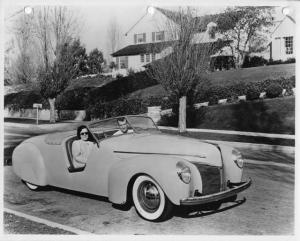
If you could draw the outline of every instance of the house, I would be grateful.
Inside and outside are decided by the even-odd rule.
[[[178,15],[176,12],[156,7],[149,7],[146,12],[125,34],[126,47],[123,48],[111,54],[115,59],[117,67],[117,72],[121,74],[126,75],[130,69],[136,72],[144,70],[146,65],[147,65],[153,61],[163,58],[172,52],[172,45],[176,39],[172,35],[175,33],[170,33],[170,24],[178,24]],[[220,40],[221,36],[215,31],[216,24],[212,21],[215,19],[215,15],[208,15],[201,17],[196,17],[199,24],[199,32],[194,35],[193,42],[197,44],[202,43],[216,42]],[[225,59],[229,56],[224,56]]]
[[[296,23],[293,17],[289,16],[284,16],[283,20],[279,21],[272,33],[271,36],[271,41],[269,44],[269,54],[270,52],[269,59],[272,60],[280,60],[284,61],[290,58],[296,58],[295,47]]]

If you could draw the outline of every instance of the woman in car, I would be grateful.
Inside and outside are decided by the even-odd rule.
[[[85,125],[81,125],[83,126],[79,126],[77,130],[77,134],[78,140],[75,140],[72,145],[72,149],[73,161],[75,167],[81,167],[85,166],[89,155],[94,145],[94,142],[92,142],[91,134],[88,129]]]

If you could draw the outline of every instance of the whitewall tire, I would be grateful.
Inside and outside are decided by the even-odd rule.
[[[171,212],[172,208],[172,204],[168,199],[161,188],[158,183],[148,176],[143,175],[138,177],[135,181],[132,190],[132,196],[134,204],[138,214],[145,219],[151,221],[161,221],[167,218]]]
[[[25,181],[24,180],[25,185],[31,190],[33,191],[37,191],[40,190],[40,186],[35,185],[27,182]]]

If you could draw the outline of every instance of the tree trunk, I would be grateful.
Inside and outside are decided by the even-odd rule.
[[[179,131],[180,133],[185,132],[186,132],[186,96],[182,96],[179,100],[179,124],[178,122]]]
[[[55,98],[48,98],[49,103],[50,107],[50,123],[55,123],[56,119],[55,116],[56,118],[55,111]]]
[[[237,66],[239,69],[243,67],[242,66],[244,62],[245,58],[245,54],[244,54],[240,52],[238,54],[237,62]]]

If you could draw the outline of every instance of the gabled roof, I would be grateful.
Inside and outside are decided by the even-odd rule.
[[[291,21],[295,24],[296,24],[295,20],[291,17],[289,16],[285,16],[282,20],[278,21],[276,21],[274,26],[275,26],[273,30],[271,30],[271,36],[273,35],[280,26],[286,19],[290,19],[290,21]]]
[[[198,29],[200,32],[205,31],[206,31],[207,25],[208,23],[213,22],[217,23],[219,17],[222,16],[222,12],[221,14],[213,14],[196,17],[195,18],[197,21],[199,26]],[[179,20],[180,15],[178,12],[170,10],[164,9],[165,8],[153,7],[160,12],[168,18],[174,22],[178,24],[180,23],[180,18]],[[130,27],[130,28],[126,33],[125,35],[127,35],[143,18],[147,15],[147,11],[134,25]]]
[[[162,50],[171,45],[175,41],[166,41],[162,42],[148,43],[142,44],[130,45],[123,48],[119,50],[112,54],[110,54],[114,57],[125,56],[137,55],[151,53],[160,53]]]
[[[198,27],[198,31],[202,32],[206,31],[207,27],[207,25],[211,22],[215,22],[215,24],[218,20],[218,18],[223,14],[212,14],[208,15],[202,15],[204,16],[195,17],[195,19],[197,22]],[[167,17],[173,21],[178,24],[180,23],[179,16],[180,18],[180,14],[178,12],[165,9],[157,7],[155,7],[155,8]]]

